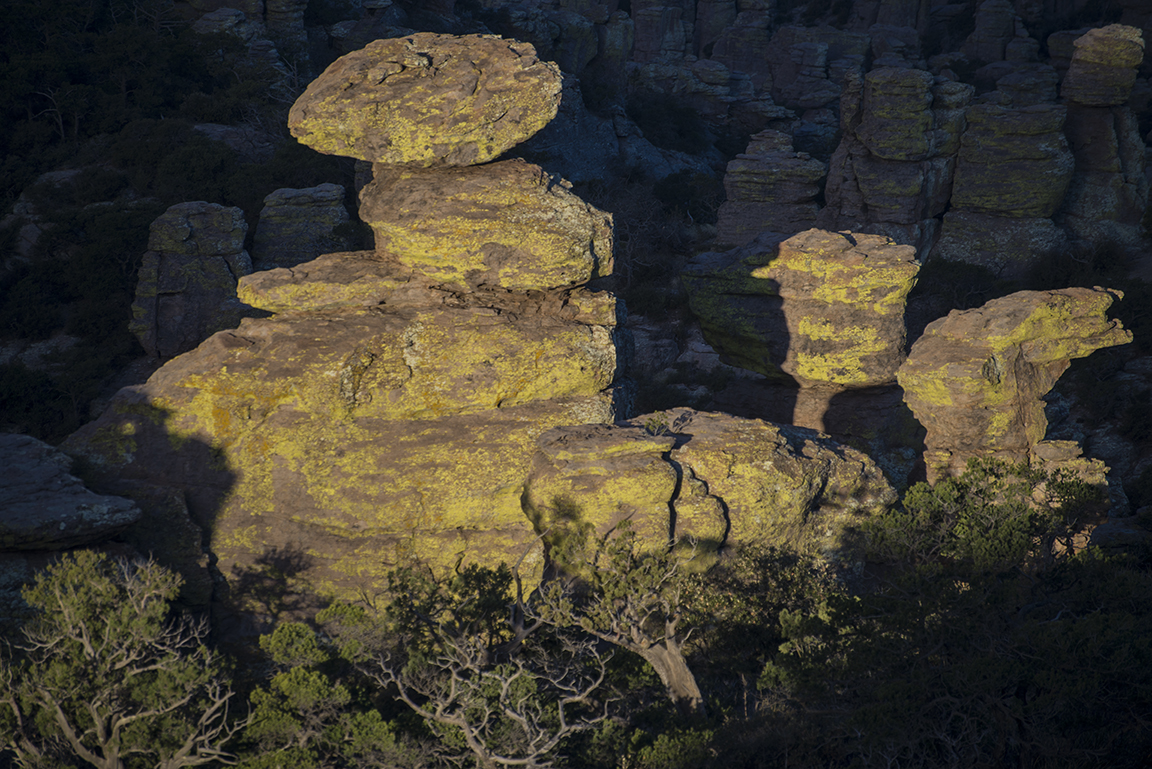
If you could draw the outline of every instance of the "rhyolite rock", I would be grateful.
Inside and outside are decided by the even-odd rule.
[[[203,202],[189,202],[172,206],[151,224],[148,247],[141,264],[129,328],[137,337],[145,351],[154,357],[168,358],[190,350],[216,331],[236,326],[247,310],[236,298],[236,281],[252,271],[251,259],[244,247],[247,224],[241,209]]]
[[[854,531],[863,520],[894,502],[897,495],[870,457],[814,431],[715,413],[676,409],[666,412],[641,416],[619,425],[589,425],[555,428],[539,436],[533,466],[525,485],[524,508],[542,534],[554,536],[570,527],[589,526],[602,535],[626,518],[647,545],[658,548],[672,541],[690,542],[705,550],[748,542],[774,542],[839,558],[854,557]]]
[[[853,233],[835,233],[813,229],[791,237],[766,232],[745,247],[725,253],[706,253],[690,262],[682,277],[693,313],[700,322],[705,338],[727,363],[775,378],[789,378],[804,386],[824,384],[862,388],[891,383],[904,357],[905,330],[903,316],[906,297],[915,284],[919,267],[913,247],[898,245],[882,236]]]
[[[375,232],[377,250],[425,275],[446,282],[471,285],[496,285],[515,290],[542,289],[575,285],[611,272],[612,217],[579,199],[567,183],[520,159],[466,168],[411,169],[377,165],[373,182],[362,190],[360,216]]]
[[[30,436],[15,434],[0,434],[0,550],[56,550],[99,542],[119,533],[140,519],[141,511],[130,499],[93,493],[71,473],[73,462],[66,454]]]
[[[1007,278],[1021,277],[1041,265],[1053,254],[1058,252],[1068,244],[1068,235],[1049,218],[1039,217],[1022,217],[977,213],[961,210],[953,210],[944,214],[940,235],[930,258],[979,265]]]
[[[336,229],[348,225],[350,218],[344,206],[345,189],[340,185],[328,183],[314,187],[299,189],[285,188],[276,190],[266,196],[253,237],[252,254],[253,265],[256,270],[265,270],[277,267],[291,267],[310,261],[323,254],[346,250],[350,245],[348,235],[339,233]]]
[[[561,77],[557,65],[539,60],[531,44],[481,35],[455,36],[419,33],[400,38],[376,41],[337,60],[305,90],[290,110],[289,129],[298,140],[322,153],[348,156],[377,163],[402,164],[420,167],[486,163],[536,133],[556,115],[561,93]]]
[[[1074,358],[1085,357],[1097,349],[1128,343],[1132,337],[1118,322],[1107,318],[1106,311],[1119,294],[1105,289],[1072,288],[1052,291],[1024,291],[991,301],[976,309],[952,312],[927,326],[896,375],[909,407],[927,431],[924,459],[929,479],[960,474],[971,457],[991,457],[1013,462],[1027,462],[1034,446],[1043,439],[1047,425],[1043,399]]]
[[[1125,103],[1128,99],[1137,75],[1137,69],[1143,60],[1145,43],[1140,29],[1120,24],[1112,24],[1101,28],[1090,30],[1074,41],[1074,52],[1061,88],[1061,95],[1067,100],[1087,106],[1115,106]]]
[[[820,193],[820,182],[827,172],[824,164],[804,153],[798,153],[793,150],[791,137],[778,131],[766,130],[753,136],[746,150],[728,163],[724,179],[726,199],[718,211],[717,243],[743,246],[763,231],[790,233],[809,229],[815,222],[819,207],[815,200]]]

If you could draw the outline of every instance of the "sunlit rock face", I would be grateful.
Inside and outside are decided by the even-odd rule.
[[[892,383],[904,355],[905,334],[904,311],[906,297],[914,285],[919,267],[913,247],[897,245],[885,236],[830,232],[812,229],[787,239],[768,232],[743,248],[723,254],[711,253],[695,258],[683,276],[693,310],[708,341],[728,363],[774,378],[787,378],[803,386],[873,387]]]
[[[150,356],[166,359],[190,350],[216,331],[235,327],[247,310],[236,298],[237,280],[252,271],[251,259],[243,247],[247,228],[242,209],[203,202],[188,202],[173,206],[151,224],[148,248],[141,263],[130,328]]]
[[[401,38],[379,40],[334,62],[298,99],[289,114],[289,129],[298,140],[321,153],[346,156],[377,163],[424,167],[444,165],[473,165],[487,162],[536,133],[556,115],[560,99],[562,79],[557,65],[539,60],[532,45],[488,36],[451,36],[421,33]]]
[[[1107,318],[1106,311],[1118,295],[1105,289],[1072,288],[1053,291],[1022,291],[987,303],[978,309],[956,311],[928,325],[897,373],[908,406],[927,431],[925,459],[929,479],[960,474],[971,457],[991,457],[1013,462],[1027,462],[1035,445],[1043,439],[1047,426],[1043,399],[1074,358],[1085,357],[1097,349],[1128,343],[1132,337],[1118,322]]]
[[[867,517],[894,503],[895,493],[878,467],[868,456],[814,431],[723,414],[673,408],[670,412],[640,416],[620,426],[588,425],[552,429],[540,436],[524,496],[525,512],[548,538],[587,526],[602,535],[626,518],[644,543],[657,548],[671,541],[689,543],[707,552],[724,543],[769,542],[822,553],[835,559],[858,556],[857,528]]]

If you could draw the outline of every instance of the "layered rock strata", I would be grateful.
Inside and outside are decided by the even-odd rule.
[[[1136,117],[1128,103],[1139,66],[1143,60],[1144,44],[1141,31],[1132,27],[1115,24],[1088,32],[1074,41],[1075,49],[1060,92],[1069,107],[1065,130],[1075,161],[1075,172],[1058,220],[1078,237],[1092,241],[1117,241],[1130,245],[1138,243],[1141,236],[1140,221],[1148,201],[1148,183],[1145,177],[1146,153]]]
[[[896,374],[909,407],[927,431],[924,459],[929,480],[961,473],[971,457],[991,457],[1013,462],[1027,462],[1035,447],[1043,439],[1047,425],[1043,399],[1073,359],[1086,356],[1098,349],[1131,342],[1131,334],[1104,314],[1118,295],[1105,289],[1070,288],[1056,291],[1022,291],[987,303],[978,309],[952,312],[927,326]]]
[[[362,191],[362,208],[379,235],[376,251],[329,254],[301,265],[256,273],[239,285],[239,298],[273,317],[250,318],[164,366],[145,384],[122,391],[102,417],[69,438],[68,446],[108,474],[142,489],[179,488],[221,571],[233,584],[232,609],[260,610],[247,586],[277,559],[291,559],[297,577],[282,589],[348,596],[379,583],[388,569],[413,557],[445,571],[462,559],[487,563],[514,562],[532,548],[537,537],[522,510],[520,496],[538,435],[559,425],[612,422],[624,413],[616,381],[625,346],[616,326],[619,309],[613,295],[584,287],[598,272],[611,270],[611,217],[575,199],[562,181],[520,160],[470,168],[423,167],[474,160],[547,118],[548,107],[507,121],[481,119],[477,131],[468,131],[451,95],[500,86],[495,97],[531,104],[557,82],[554,68],[540,64],[524,44],[474,37],[478,51],[500,50],[459,72],[468,39],[419,35],[382,43],[334,64],[295,105],[293,115],[320,115],[338,91],[349,115],[362,117],[410,86],[394,54],[399,49],[428,64],[422,85],[441,89],[446,105],[424,92],[427,135],[450,123],[463,129],[398,157],[375,151],[371,159],[397,157],[416,167],[375,163],[375,181]],[[387,147],[393,136],[368,121],[340,123],[342,148]],[[356,66],[373,73],[340,93]],[[321,125],[304,139],[330,151]],[[540,562],[538,547],[524,569]]]
[[[824,164],[803,153],[793,151],[791,138],[785,133],[769,130],[755,135],[744,152],[728,163],[724,181],[726,200],[718,210],[717,243],[732,246],[743,246],[765,230],[783,233],[793,233],[812,228],[820,207],[815,201],[820,192],[820,183],[826,172]]]
[[[166,359],[190,350],[215,332],[236,326],[247,310],[236,298],[237,280],[253,271],[251,260],[244,246],[247,224],[241,209],[202,202],[189,202],[173,206],[151,224],[148,247],[141,264],[129,328],[137,337],[146,352],[154,357]]]
[[[918,253],[925,256],[935,240],[939,225],[937,218],[948,207],[966,109],[975,91],[972,86],[950,81],[936,83],[932,75],[922,70],[890,67],[872,70],[864,78],[848,77],[841,103],[841,119],[844,136],[831,159],[825,193],[826,205],[817,219],[817,226],[825,229],[875,233],[887,236],[898,242],[915,246]]]

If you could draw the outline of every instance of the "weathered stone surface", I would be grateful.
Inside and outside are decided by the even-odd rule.
[[[864,104],[861,121],[855,133],[868,151],[875,157],[888,160],[916,161],[925,159],[933,154],[932,138],[933,118],[931,108],[933,100],[932,87],[934,83],[933,76],[927,71],[911,69],[883,68],[870,71],[864,79]]]
[[[719,352],[726,363],[759,372],[771,378],[790,377],[802,385],[829,384],[864,387],[890,383],[903,359],[905,332],[902,310],[919,268],[912,246],[899,246],[883,236],[810,230],[785,240],[785,236],[767,232],[745,247],[725,254],[704,254],[692,261],[682,277],[689,294],[690,307],[700,322],[706,340]]]
[[[1099,107],[1121,105],[1127,101],[1136,79],[1137,69],[1143,60],[1145,43],[1140,29],[1120,24],[1112,24],[1101,28],[1091,30],[1074,41],[1075,50],[1061,88],[1061,96],[1067,100],[1088,106]]]
[[[775,32],[768,47],[768,61],[771,73],[770,94],[776,102],[793,109],[809,109],[821,107],[839,98],[842,78],[846,68],[857,69],[857,65],[862,66],[871,44],[867,35],[825,27],[808,28],[792,25],[783,25]]]
[[[866,455],[817,432],[722,414],[679,409],[670,412],[641,416],[619,426],[595,425],[556,428],[542,435],[526,487],[525,505],[539,531],[588,524],[601,534],[628,517],[634,528],[652,547],[678,540],[694,542],[706,548],[753,541],[820,551],[832,556],[851,557],[854,527],[892,503],[896,495],[875,463]]]
[[[561,75],[556,65],[538,60],[532,45],[488,36],[452,36],[420,33],[401,38],[379,40],[334,62],[295,102],[289,116],[289,130],[303,143],[325,154],[345,155],[377,163],[404,164],[421,167],[444,165],[458,166],[485,163],[536,133],[555,116],[561,93]]]
[[[944,215],[940,237],[933,250],[930,258],[981,265],[1006,278],[1021,277],[1067,244],[1067,236],[1051,219],[1036,217],[1020,218],[953,210]]]
[[[1015,110],[991,104],[977,104],[967,111],[967,128],[962,136],[951,200],[954,207],[967,211],[1013,217],[1051,217],[1059,208],[1073,174],[1074,160],[1063,132],[1066,110],[1062,105],[1038,105]]]
[[[718,211],[717,243],[743,246],[765,230],[786,233],[798,232],[810,228],[815,221],[819,208],[815,200],[820,192],[819,184],[826,172],[824,164],[803,153],[794,152],[790,138],[784,133],[768,130],[754,135],[745,151],[728,164],[724,180],[726,199]]]
[[[266,196],[253,239],[252,256],[255,270],[264,270],[280,267],[293,267],[316,258],[322,254],[345,250],[351,245],[347,235],[336,234],[335,229],[351,221],[344,205],[345,190],[341,185],[326,183],[312,188],[296,189],[286,188],[277,190]]]
[[[611,216],[590,206],[569,191],[569,185],[550,176],[540,168],[520,160],[508,160],[478,168],[407,169],[377,166],[375,180],[362,191],[360,217],[375,230],[377,250],[435,280],[459,284],[500,286],[517,290],[542,289],[575,285],[611,272],[612,238]]]
[[[1006,48],[1015,36],[1015,13],[1012,0],[984,0],[978,7],[975,17],[975,29],[969,36],[962,47],[962,51],[970,60],[985,63],[1005,60]]]
[[[1054,291],[1024,291],[993,300],[974,310],[952,311],[948,316],[929,324],[896,375],[905,393],[905,401],[927,431],[925,459],[929,480],[962,472],[970,457],[994,457],[1013,462],[1027,461],[1034,446],[1043,439],[1047,426],[1043,398],[1073,359],[1089,355],[1097,349],[1131,342],[1131,334],[1104,313],[1118,295],[1105,289],[1072,288]]]
[[[1129,107],[1092,107],[1070,104],[1065,129],[1075,162],[1075,171],[1057,219],[1080,238],[1097,242],[1110,241],[1137,246],[1142,236],[1141,220],[1148,202],[1148,181],[1145,175],[1146,157],[1137,119]]]
[[[202,202],[189,202],[173,206],[151,224],[148,248],[140,268],[130,328],[146,351],[154,357],[167,358],[190,350],[216,331],[236,326],[247,309],[236,299],[236,282],[252,270],[250,257],[243,247],[247,226],[241,209]]]
[[[80,480],[70,474],[73,460],[51,446],[29,436],[14,434],[0,434],[0,550],[51,550],[80,546],[109,538],[139,520],[142,512],[131,500],[116,496],[98,495],[88,490]]]

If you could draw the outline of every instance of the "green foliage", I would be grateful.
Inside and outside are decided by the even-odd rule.
[[[971,460],[961,477],[943,479],[934,486],[919,482],[908,490],[900,506],[871,521],[866,529],[873,558],[936,568],[945,560],[981,571],[1006,569],[1022,566],[1028,558],[1043,557],[1059,527],[1082,506],[1091,502],[1091,492],[1082,482],[992,460]],[[1043,484],[1051,503],[1033,497],[1033,492]]]
[[[247,756],[240,764],[248,769],[271,769],[275,767],[354,767],[368,765],[403,767],[413,757],[398,742],[393,728],[372,704],[370,691],[348,663],[341,659],[335,648],[307,625],[289,622],[278,625],[271,634],[260,637],[260,646],[271,658],[277,668],[267,687],[259,687],[250,695],[251,723],[244,734]]]
[[[15,642],[16,657],[0,660],[0,734],[23,766],[76,759],[100,766],[161,766],[171,769],[230,758],[223,748],[233,734],[226,720],[231,692],[222,662],[202,643],[205,627],[187,620],[169,618],[170,605],[179,592],[181,577],[150,562],[129,564],[87,550],[64,556],[43,572],[22,593],[34,613]]]

